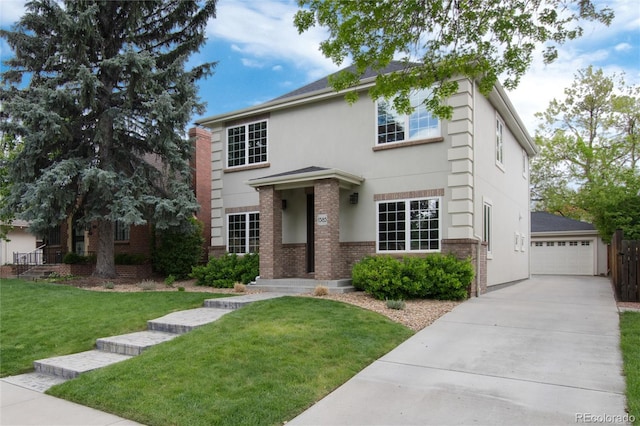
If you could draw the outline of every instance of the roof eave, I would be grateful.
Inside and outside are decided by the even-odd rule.
[[[266,186],[273,186],[278,190],[290,189],[303,187],[312,186],[313,182],[320,179],[335,179],[339,181],[341,188],[350,189],[360,185],[364,182],[364,178],[343,171],[338,169],[328,169],[291,175],[286,175],[252,179],[244,183],[256,189]]]

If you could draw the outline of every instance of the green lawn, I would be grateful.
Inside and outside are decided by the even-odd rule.
[[[218,321],[151,349],[128,361],[85,374],[76,379],[50,389],[49,393],[150,425],[281,424],[296,416],[372,362],[412,335],[411,330],[380,315],[354,306],[328,300],[296,297],[285,297],[256,303],[226,315]],[[87,294],[94,295],[120,296],[114,293],[91,293],[66,287],[46,285],[35,287],[22,283],[17,289],[25,289],[25,300],[60,298],[59,304],[68,305],[62,312],[75,311],[74,326],[57,327],[61,342],[76,339],[70,335],[94,322],[94,311],[99,306],[116,317],[122,311],[145,310],[141,305],[156,305],[157,300],[140,298],[123,308],[129,298],[168,295],[178,296],[186,293],[126,293],[117,301],[89,301],[91,308],[74,300]],[[4,358],[5,337],[4,306],[13,312],[14,321],[21,316],[26,328],[34,327],[32,312],[5,303],[5,287],[2,283],[2,350]],[[106,313],[86,343],[91,347],[96,338],[128,331],[104,331],[110,321]],[[71,295],[66,297],[58,296],[57,292]],[[140,321],[142,329],[147,317]],[[40,337],[46,340],[50,333]]]
[[[128,333],[145,329],[147,320],[153,319],[174,311],[200,307],[205,299],[221,296],[208,293],[166,292],[118,293],[114,292],[94,292],[57,284],[39,283],[14,279],[1,279],[0,284],[0,377],[19,374],[32,371],[34,360],[93,349],[97,338]]]
[[[620,325],[621,333],[621,347],[623,356],[624,368],[624,373],[626,377],[626,390],[627,402],[630,416],[635,417],[634,425],[640,425],[640,313],[636,312],[623,312],[621,315]]]

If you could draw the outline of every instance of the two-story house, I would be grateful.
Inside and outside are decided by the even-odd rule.
[[[398,256],[446,252],[471,259],[478,273],[472,291],[529,277],[529,160],[537,149],[501,86],[497,85],[488,98],[480,94],[473,80],[459,79],[459,91],[448,101],[455,108],[451,121],[435,118],[422,104],[426,91],[417,91],[411,96],[415,111],[408,116],[397,113],[390,102],[368,97],[368,90],[376,79],[372,73],[361,79],[359,100],[351,105],[328,85],[326,77],[264,104],[202,119],[196,123],[211,130],[212,146],[211,254],[260,252],[260,281],[294,277],[315,279],[319,284],[349,278],[353,264],[366,255],[389,254]],[[392,63],[386,72],[397,71],[402,64]]]

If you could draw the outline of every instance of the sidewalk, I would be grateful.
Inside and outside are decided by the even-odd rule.
[[[0,380],[0,425],[7,426],[27,425],[68,426],[123,426],[138,425],[138,423],[128,420],[87,407],[31,390]]]
[[[541,276],[467,301],[378,360],[287,425],[570,425],[599,422],[626,424],[625,385],[619,343],[619,317],[610,285],[607,278]]]

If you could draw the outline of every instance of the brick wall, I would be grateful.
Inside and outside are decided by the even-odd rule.
[[[297,244],[284,244],[282,248],[283,264],[283,277],[288,278],[298,278],[307,276],[306,253],[306,244],[302,243]]]
[[[282,241],[282,200],[280,191],[276,191],[273,186],[261,187],[259,192],[260,206],[260,277],[266,279],[283,278]]]
[[[339,265],[339,272],[340,278],[350,278],[353,265],[366,256],[375,254],[375,241],[369,242],[340,242],[340,253],[341,253]]]
[[[477,253],[478,249],[478,242],[473,239],[446,239],[442,241],[442,253],[446,254],[451,253],[455,255],[458,259],[470,259],[477,277],[472,282],[468,290],[470,296],[476,295],[476,287],[479,283],[479,294],[485,294],[487,286],[487,264],[486,260],[487,252],[487,247],[486,243],[480,244],[480,270],[478,271]]]
[[[212,148],[211,133],[207,130],[203,128],[191,128],[189,131],[189,137],[193,139],[194,151],[191,162],[191,166],[193,171],[193,180],[192,184],[200,209],[197,213],[197,219],[203,223],[204,248],[206,253],[211,243],[211,231],[212,221],[211,202],[212,180]]]
[[[315,278],[318,280],[331,280],[341,278],[339,265],[340,261],[339,226],[339,182],[335,179],[323,179],[315,182],[314,189],[315,237]],[[326,215],[326,224],[319,223],[318,219],[322,215]]]

